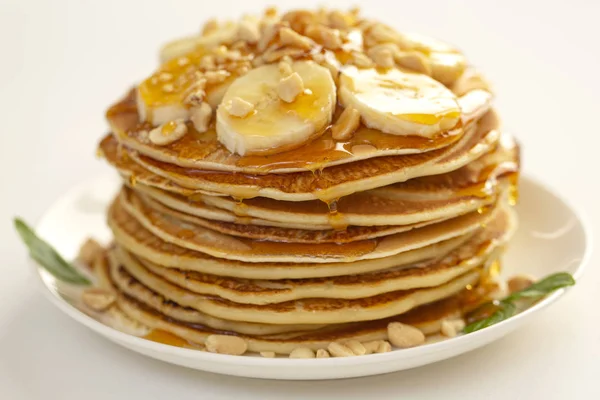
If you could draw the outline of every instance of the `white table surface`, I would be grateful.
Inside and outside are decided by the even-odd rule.
[[[0,399],[15,400],[58,399],[63,400],[128,399],[308,398],[317,399],[464,399],[469,398],[600,399],[600,256],[595,253],[583,279],[570,294],[519,331],[481,350],[437,364],[378,377],[324,382],[280,382],[234,378],[184,369],[142,357],[106,341],[59,312],[42,297],[25,262],[25,251],[14,233],[9,219],[18,214],[33,222],[41,216],[47,206],[72,185],[109,169],[94,157],[96,142],[106,130],[103,114],[107,105],[155,67],[158,45],[168,39],[197,30],[203,20],[213,15],[232,16],[263,7],[260,1],[199,1],[51,0],[46,1],[0,0],[0,178],[0,255]],[[524,146],[524,171],[546,181],[584,209],[591,226],[600,231],[600,49],[600,2],[591,0],[546,1],[371,1],[363,3],[363,11],[403,29],[428,33],[458,44],[496,85],[498,107],[507,127],[516,133]],[[323,1],[277,1],[281,8]],[[327,3],[352,5],[345,1]]]

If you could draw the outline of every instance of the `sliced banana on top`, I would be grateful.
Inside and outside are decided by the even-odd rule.
[[[268,154],[295,148],[312,139],[324,131],[331,121],[336,102],[336,87],[328,70],[312,61],[298,61],[291,64],[291,73],[298,75],[302,82],[302,88],[295,97],[287,94],[281,98],[283,90],[291,90],[281,85],[290,85],[290,76],[282,76],[277,64],[265,65],[252,70],[232,83],[228,89],[216,114],[216,129],[219,141],[231,152],[241,155],[252,154]],[[252,104],[252,111],[240,114],[236,110],[241,101]],[[299,78],[295,75],[293,81]]]
[[[368,127],[380,130],[386,133],[398,135],[415,135],[427,137],[431,137],[455,127],[459,122],[461,115],[461,110],[454,93],[440,83],[426,75],[406,72],[396,69],[389,69],[385,70],[374,68],[359,69],[353,66],[348,66],[343,69],[340,77],[339,98],[344,107],[353,107],[360,112],[363,122]]]

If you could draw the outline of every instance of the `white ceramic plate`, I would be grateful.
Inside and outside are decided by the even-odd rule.
[[[120,332],[101,323],[78,310],[70,302],[70,290],[36,265],[35,269],[41,278],[44,293],[57,307],[77,321],[116,343],[132,350],[163,361],[196,369],[231,375],[260,378],[301,380],[346,378],[381,374],[420,366],[449,358],[480,347],[500,338],[517,328],[530,317],[555,301],[564,294],[566,290],[559,290],[523,313],[492,327],[470,334],[414,348],[358,357],[302,360],[281,358],[241,357],[222,355],[165,345]],[[517,208],[520,218],[520,227],[503,262],[504,269],[503,273],[509,275],[515,272],[529,273],[539,277],[558,271],[567,271],[579,279],[590,254],[591,236],[583,221],[571,207],[541,184],[529,178],[521,180],[521,200]],[[92,236],[107,243],[110,239],[110,234],[104,223],[106,206],[119,187],[118,179],[112,175],[83,184],[69,192],[51,207],[37,226],[37,232],[52,243],[66,257],[74,257],[80,244],[86,237]]]

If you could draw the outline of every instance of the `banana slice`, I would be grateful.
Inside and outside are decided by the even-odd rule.
[[[400,135],[415,135],[427,137],[432,137],[456,126],[461,116],[461,111],[455,95],[443,85],[426,75],[406,72],[396,69],[383,70],[374,68],[360,69],[353,66],[343,68],[340,78],[339,96],[342,104],[346,107],[351,106],[359,111],[363,121],[366,126],[391,134]]]
[[[216,114],[216,129],[219,141],[230,151],[241,155],[252,154],[270,154],[295,148],[323,132],[331,120],[336,101],[336,88],[329,70],[311,61],[299,61],[292,64],[292,73],[297,73],[302,81],[304,89],[291,102],[283,101],[277,93],[282,77],[277,64],[265,65],[255,69],[234,81],[228,89]],[[253,105],[253,111],[242,118],[231,114],[232,104],[240,99]]]

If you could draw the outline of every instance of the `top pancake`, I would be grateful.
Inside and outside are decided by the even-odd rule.
[[[348,141],[336,141],[332,139],[330,129],[314,140],[297,149],[267,156],[239,156],[228,151],[218,140],[214,127],[203,133],[196,131],[192,124],[188,124],[189,133],[179,140],[166,146],[157,146],[147,140],[147,131],[152,128],[146,123],[140,123],[135,100],[135,91],[131,90],[126,97],[107,110],[107,119],[118,141],[152,159],[186,168],[247,173],[255,174],[296,172],[309,170],[314,171],[337,165],[384,156],[402,155],[422,153],[446,147],[460,139],[464,132],[464,128],[482,116],[489,109],[492,95],[487,91],[475,90],[460,97],[459,103],[463,111],[463,118],[457,127],[434,138],[428,138],[417,136],[400,136],[388,134],[361,126]]]

